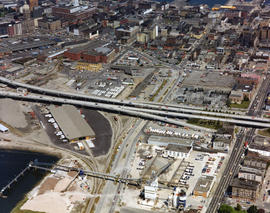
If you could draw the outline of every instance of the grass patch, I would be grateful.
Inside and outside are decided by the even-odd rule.
[[[231,103],[230,106],[232,108],[238,108],[247,109],[249,107],[250,101],[242,101],[242,103],[241,104]]]
[[[223,126],[223,122],[218,121],[206,120],[194,118],[192,118],[188,120],[187,123],[200,126],[207,128],[213,129],[217,129],[215,130],[222,128]]]
[[[19,202],[11,212],[12,213],[46,213],[44,212],[37,211],[25,210],[20,210],[20,209],[24,204],[25,203],[26,203],[28,199],[26,196],[24,199]]]
[[[270,137],[270,128],[262,130],[257,131],[259,132],[257,133],[263,136]]]

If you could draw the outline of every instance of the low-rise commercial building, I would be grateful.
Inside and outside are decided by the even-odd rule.
[[[250,151],[257,153],[262,156],[266,157],[270,157],[270,143],[266,140],[264,139],[266,138],[256,137],[254,140],[254,142],[250,144],[250,145],[248,149]]]
[[[151,135],[148,140],[148,144],[152,145],[163,146],[168,146],[170,144],[177,145],[183,147],[192,147],[193,143],[193,140],[191,139],[184,139],[173,137],[169,137],[157,136]]]
[[[38,25],[40,28],[48,30],[53,32],[57,30],[61,29],[61,23],[60,19],[52,18],[44,18],[39,20],[38,21]]]
[[[250,151],[249,151],[247,156],[245,158],[243,162],[243,165],[247,167],[259,169],[264,170],[266,170],[267,166],[267,160],[261,157],[260,156],[258,153],[254,153]]]
[[[207,198],[213,185],[214,181],[214,177],[212,176],[203,176],[199,178],[195,186],[193,193],[196,196],[201,196],[205,198]]]
[[[241,104],[244,99],[244,96],[242,92],[240,91],[231,91],[231,94],[229,96],[229,101],[230,99],[231,103],[234,103]]]
[[[242,179],[255,181],[259,183],[261,183],[263,179],[264,175],[264,170],[263,170],[252,168],[241,166],[238,174],[238,178]]]
[[[257,181],[247,180],[236,178],[235,178],[232,183],[232,198],[236,199],[240,199],[245,202],[250,201],[255,201],[257,197],[257,193],[259,189],[258,185],[260,184]]]

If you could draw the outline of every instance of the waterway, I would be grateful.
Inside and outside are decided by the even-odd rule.
[[[228,0],[191,0],[187,2],[189,3],[187,4],[194,5],[206,4],[210,7],[208,8],[212,8],[215,4],[216,6],[216,4],[225,5]]]
[[[13,151],[5,150],[0,150],[0,190],[10,181],[26,167],[30,161],[34,161],[36,158],[39,161],[52,163],[57,162],[58,158],[54,156],[45,155],[45,154],[22,151],[11,150]],[[25,194],[32,190],[33,187],[44,177],[45,173],[38,171],[31,170],[27,171],[23,177],[19,179],[19,181],[11,187],[11,189],[6,191],[7,198],[0,198],[0,213],[9,213],[15,207],[17,203],[23,199]]]
[[[184,0],[180,0],[184,2],[186,3],[184,4],[194,5],[207,4],[211,9],[214,5],[218,4],[223,5],[225,5],[228,0],[188,0],[185,2],[186,1]],[[173,1],[180,1],[178,0],[157,0],[155,1],[162,2],[167,2],[169,3]]]

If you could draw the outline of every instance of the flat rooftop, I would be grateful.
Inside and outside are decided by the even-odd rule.
[[[212,89],[219,88],[232,89],[235,84],[235,79],[231,76],[220,75],[218,72],[208,72],[206,71],[202,72],[196,71],[191,72],[189,75],[183,82],[183,87],[188,86],[207,88]]]
[[[172,144],[176,144],[180,146],[182,146],[191,147],[193,144],[193,140],[189,139],[184,139],[175,137],[171,137],[157,136],[153,135],[149,137],[148,142],[149,143],[153,142],[162,143]]]
[[[250,180],[242,180],[238,178],[235,178],[232,183],[231,185],[232,187],[241,188],[245,189],[252,190],[256,191],[259,184],[258,182]]]
[[[86,44],[78,47],[73,48],[69,50],[68,51],[68,52],[73,53],[82,53],[82,52],[87,54],[99,55],[101,54],[106,55],[112,52],[113,48],[110,47],[109,43],[102,41],[91,41]]]
[[[154,171],[157,175],[165,166],[169,164],[169,160],[158,156],[156,156],[156,157],[147,162],[143,171],[142,172],[142,177],[146,179],[150,179]]]
[[[56,43],[55,41],[51,41],[47,40],[49,41],[36,41],[24,43],[16,44],[11,44],[8,46],[8,50],[9,49],[14,52],[18,51],[31,49],[40,47],[45,46],[55,45]]]
[[[63,105],[59,107],[55,107],[54,105],[49,105],[49,110],[67,139],[71,140],[75,140],[80,138],[89,137],[95,137],[95,133],[85,120],[84,120],[79,112],[74,106],[70,105]]]
[[[202,176],[204,177],[200,177],[197,182],[194,188],[194,191],[204,192],[208,192],[210,190],[212,183],[212,182],[214,179],[214,177],[212,176]]]
[[[168,150],[178,152],[185,153],[189,153],[191,149],[191,147],[186,146],[182,146],[173,144],[169,144],[166,148],[166,150]]]

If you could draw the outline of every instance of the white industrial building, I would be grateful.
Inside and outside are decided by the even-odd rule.
[[[7,133],[9,129],[3,125],[1,123],[0,126],[0,132],[5,133]]]
[[[181,159],[189,157],[190,153],[192,150],[192,146],[184,146],[172,144],[169,144],[165,150],[163,152],[164,155],[167,156],[175,158]]]
[[[157,196],[158,182],[158,178],[157,178],[149,185],[151,186],[147,186],[147,184],[144,188],[145,192],[144,191],[145,195],[145,199],[155,200]]]

